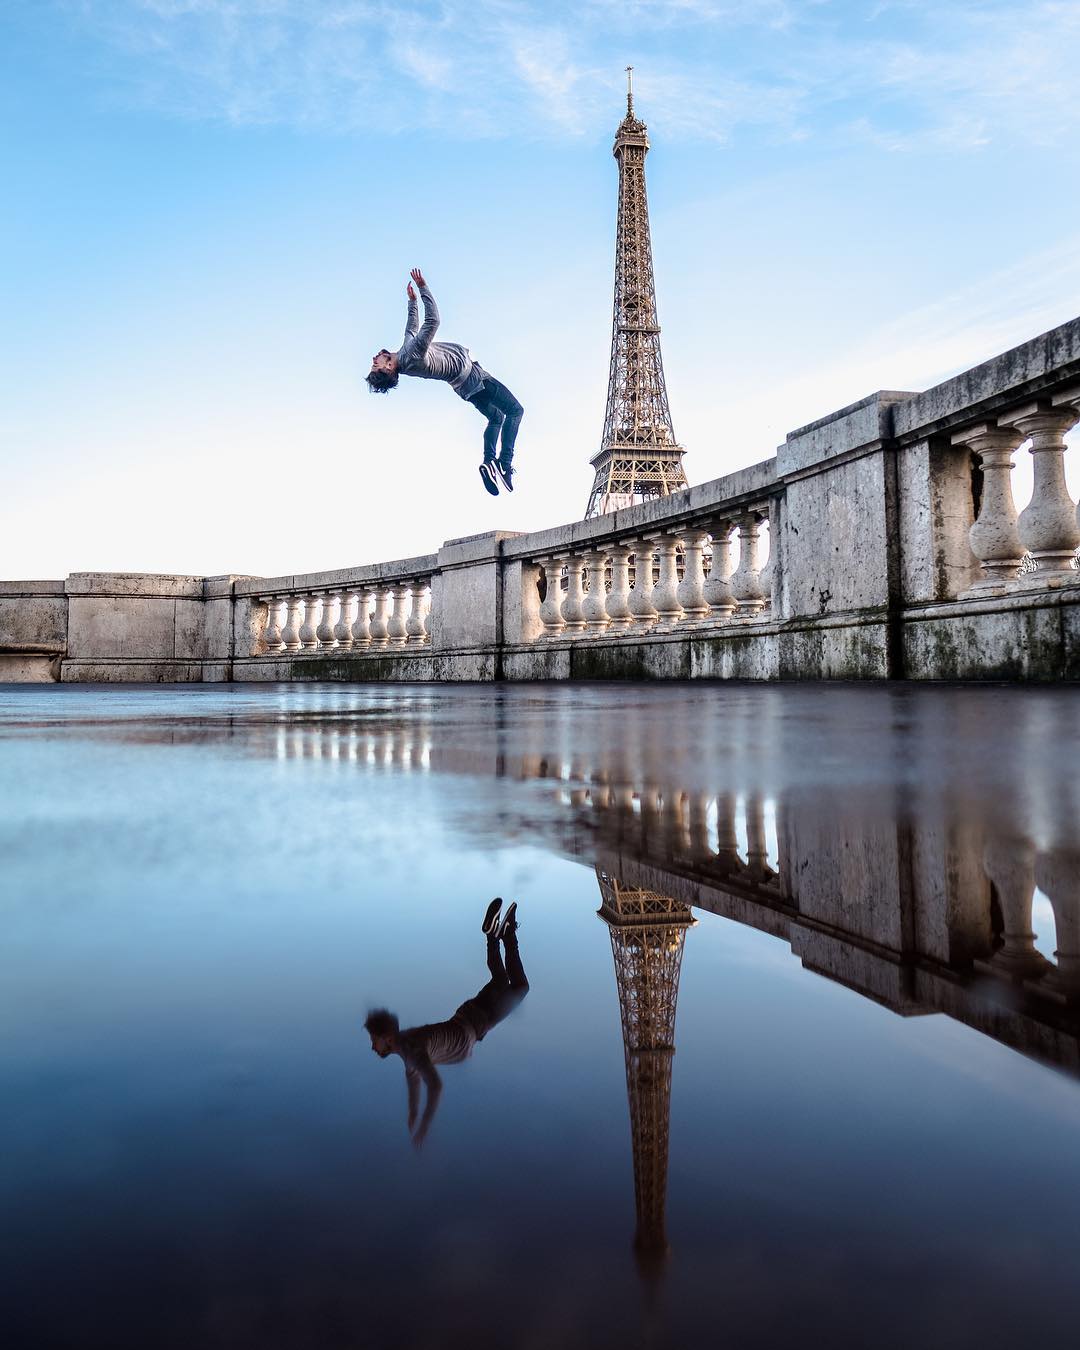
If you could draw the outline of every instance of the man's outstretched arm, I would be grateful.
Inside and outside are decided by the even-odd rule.
[[[411,282],[407,286],[408,307],[407,312],[407,321],[405,329],[405,343],[416,337],[419,327],[418,308],[416,292]]]
[[[422,1117],[412,1136],[413,1143],[417,1149],[422,1147],[438,1108],[442,1089],[441,1080],[430,1059],[426,1053],[416,1061],[414,1066],[426,1088],[426,1100]]]
[[[410,275],[419,289],[424,308],[424,321],[416,338],[414,351],[421,356],[426,352],[438,329],[440,321],[438,307],[419,268],[413,268]]]

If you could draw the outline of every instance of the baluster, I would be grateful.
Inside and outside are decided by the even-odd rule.
[[[683,534],[684,558],[684,575],[677,591],[677,598],[687,621],[698,622],[708,614],[709,606],[704,593],[705,582],[703,552],[710,535],[703,529],[692,529]]]
[[[1080,539],[1076,505],[1070,497],[1066,483],[1064,460],[1065,448],[1064,437],[1080,419],[1080,410],[1067,406],[1053,411],[1041,410],[1035,404],[998,419],[999,423],[1030,439],[1034,478],[1031,502],[1019,515],[1017,523],[1020,542],[1038,561],[1039,572],[1035,578],[1027,578],[1025,584],[1051,578],[1074,580],[1073,562]]]
[[[410,588],[408,584],[399,582],[392,587],[393,609],[387,624],[387,635],[391,646],[398,646],[405,645],[407,638],[407,626],[406,609],[409,597]]]
[[[659,557],[659,577],[652,593],[652,604],[658,615],[656,630],[670,631],[682,617],[683,611],[677,595],[679,587],[677,553],[679,538],[673,534],[662,534],[657,541]]]
[[[767,561],[760,573],[760,583],[766,606],[775,618],[780,609],[774,594],[777,580],[777,563],[779,540],[779,507],[777,498],[770,497],[767,506],[769,553]]]
[[[539,608],[539,616],[544,626],[544,638],[548,640],[557,639],[561,634],[564,626],[561,612],[562,598],[560,578],[562,559],[562,555],[553,555],[542,560],[546,581],[545,597]]]
[[[985,424],[953,436],[952,443],[968,446],[981,460],[983,483],[979,516],[969,530],[970,548],[982,565],[982,576],[973,584],[972,591],[999,588],[1017,575],[1023,552],[1017,526],[1017,516],[1012,493],[1011,480],[1014,453],[1024,439],[1023,434],[1011,429],[1001,429]]]
[[[746,799],[745,805],[747,838],[747,856],[746,875],[755,882],[760,883],[766,882],[776,875],[775,871],[769,866],[764,817],[764,801],[759,793],[751,793]]]
[[[1054,914],[1056,937],[1055,966],[1048,971],[1045,977],[1032,985],[1035,992],[1063,1003],[1080,1001],[1080,853],[1066,849],[1056,849],[1038,856],[1035,867],[1035,882],[1048,898]]]
[[[281,601],[281,597],[268,597],[267,602],[267,617],[263,635],[264,648],[267,653],[275,653],[285,650],[285,646],[279,625]]]
[[[418,646],[424,643],[423,600],[426,582],[422,580],[418,580],[411,585],[411,608],[406,623],[407,641],[409,645]]]
[[[430,645],[432,640],[432,611],[434,592],[433,583],[429,583],[424,590],[421,613],[423,628],[422,642],[426,645]]]
[[[652,539],[644,537],[636,541],[629,541],[634,550],[634,582],[629,601],[629,608],[635,624],[640,628],[653,624],[658,617],[652,601],[653,585],[653,556],[655,545]]]
[[[737,603],[737,616],[752,618],[759,614],[765,604],[765,594],[761,584],[759,557],[761,515],[751,510],[737,520],[740,550],[739,565],[731,579],[731,591]]]
[[[736,798],[732,792],[719,792],[716,799],[717,809],[717,834],[718,838],[717,865],[724,872],[742,871],[743,863],[739,856],[736,823]]]
[[[357,607],[356,614],[352,627],[352,645],[354,649],[368,647],[371,643],[371,635],[369,627],[369,608],[372,592],[371,587],[358,587],[357,592]]]
[[[302,646],[300,620],[300,607],[302,603],[302,598],[299,594],[286,596],[286,623],[281,635],[284,648],[290,652],[300,651]]]
[[[1035,948],[1035,936],[1031,924],[1034,887],[1034,849],[1028,840],[1008,836],[995,839],[986,847],[983,857],[984,871],[994,884],[1003,918],[1003,946],[987,961],[975,961],[981,970],[999,974],[1016,981],[1043,975],[1048,963]]]
[[[610,553],[611,561],[611,587],[606,600],[606,610],[612,630],[625,630],[632,622],[632,615],[629,606],[630,593],[629,580],[629,566],[630,548],[624,543],[613,547]]]
[[[321,648],[332,648],[335,644],[335,626],[331,621],[332,605],[335,598],[332,594],[326,594],[321,597],[322,604],[320,621],[317,628],[317,635],[318,643]]]
[[[356,596],[356,592],[350,588],[345,588],[338,594],[338,620],[334,630],[334,636],[338,647],[343,650],[351,649],[353,645],[353,633],[352,629],[353,617],[353,607]]]
[[[602,635],[610,623],[606,606],[605,575],[607,556],[606,550],[598,548],[590,551],[586,556],[586,561],[588,580],[588,592],[581,605],[582,613],[587,625],[587,632],[591,635]]]
[[[571,553],[566,560],[568,585],[566,594],[562,602],[561,611],[566,633],[576,635],[585,629],[585,617],[582,611],[583,595],[582,572],[584,560],[581,554]]]
[[[317,607],[319,603],[319,596],[313,592],[303,596],[304,610],[304,616],[299,635],[303,650],[308,651],[316,650],[318,646],[317,625]]]
[[[369,629],[372,645],[382,647],[387,646],[389,641],[388,630],[388,609],[391,597],[391,592],[381,585],[374,588],[374,608],[370,621]]]
[[[704,792],[694,791],[689,795],[688,810],[688,831],[690,852],[693,857],[699,859],[711,858],[713,855],[709,840],[708,814],[709,806],[709,797]]]
[[[725,621],[734,613],[736,603],[731,587],[733,568],[731,541],[731,521],[723,520],[713,524],[711,528],[712,543],[709,575],[704,584],[704,597],[709,607],[709,619]]]

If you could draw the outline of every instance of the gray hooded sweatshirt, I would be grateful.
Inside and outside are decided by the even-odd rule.
[[[415,298],[410,298],[404,344],[397,353],[398,370],[402,374],[422,378],[446,381],[462,399],[470,399],[481,389],[486,372],[473,359],[468,349],[458,344],[432,341],[440,323],[438,307],[429,289],[425,286],[419,288],[425,314],[423,326],[418,323],[418,305]]]

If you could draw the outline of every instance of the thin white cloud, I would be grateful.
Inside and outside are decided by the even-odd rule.
[[[412,0],[408,7],[385,0],[45,0],[79,17],[85,31],[119,56],[109,68],[114,92],[180,116],[314,126],[350,131],[378,122],[383,131],[452,126],[473,135],[607,136],[626,63],[636,64],[641,113],[677,134],[725,140],[741,130],[789,140],[861,138],[895,154],[927,149],[967,153],[1001,139],[1066,143],[1080,131],[1080,101],[1075,98],[1073,73],[1080,64],[1080,5],[1070,0],[959,0],[944,6],[925,0],[888,0],[872,8],[811,0],[627,0]]]

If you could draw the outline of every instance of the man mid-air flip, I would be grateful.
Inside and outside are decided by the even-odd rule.
[[[410,274],[419,291],[424,307],[424,323],[419,326],[417,296],[411,282],[407,285],[408,313],[404,343],[396,353],[382,348],[374,357],[366,381],[371,392],[384,393],[395,387],[401,374],[447,382],[457,394],[477,408],[488,419],[484,434],[484,452],[479,471],[486,491],[498,496],[500,482],[507,491],[513,491],[513,458],[516,436],[524,410],[509,389],[474,361],[468,349],[458,344],[432,341],[441,321],[436,303],[420,270],[416,267]]]

